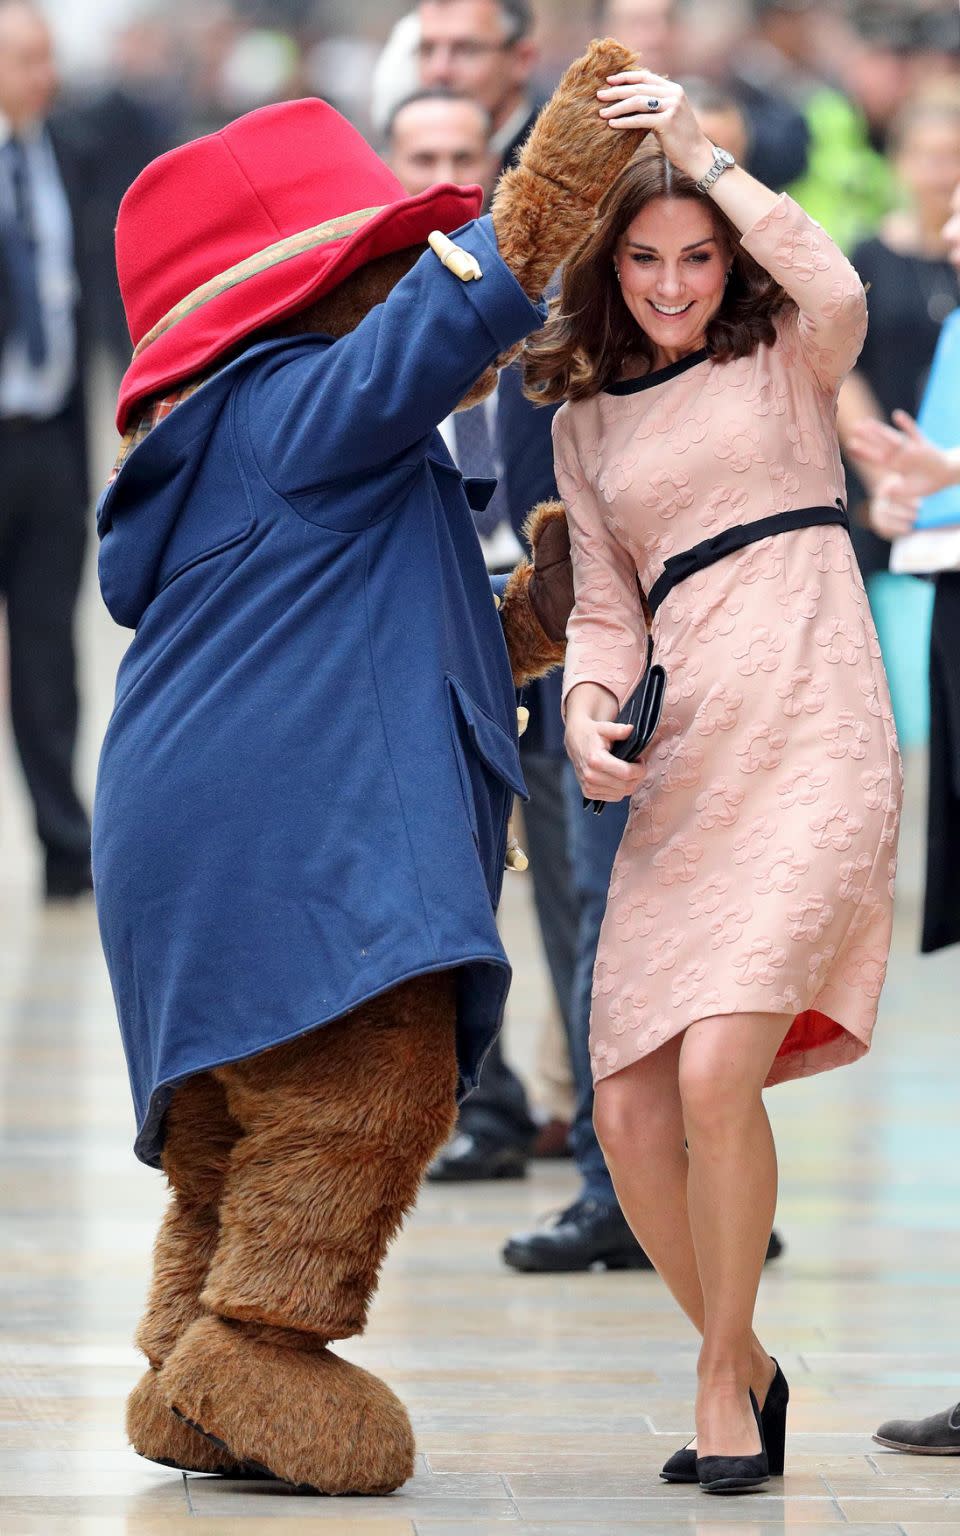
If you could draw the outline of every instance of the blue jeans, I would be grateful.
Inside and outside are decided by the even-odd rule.
[[[630,800],[607,804],[601,816],[583,808],[581,792],[571,765],[565,764],[564,790],[566,795],[568,843],[575,890],[580,908],[576,957],[571,998],[568,1041],[578,1104],[570,1137],[572,1152],[584,1186],[582,1195],[610,1204],[618,1203],[593,1124],[593,1087],[588,1043],[593,974],[600,929],[604,914],[613,864],[626,824]]]

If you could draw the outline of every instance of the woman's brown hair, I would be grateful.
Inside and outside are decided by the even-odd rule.
[[[720,363],[752,354],[760,344],[772,344],[775,338],[774,318],[791,303],[781,287],[741,246],[739,232],[723,212],[660,153],[640,153],[626,168],[602,201],[593,230],[563,268],[560,297],[551,303],[551,313],[545,328],[527,341],[524,356],[525,394],[539,403],[582,399],[595,395],[623,376],[628,359],[640,359],[653,366],[653,347],[622,299],[614,268],[615,251],[623,234],[644,207],[659,197],[687,198],[707,204],[730,267],[730,276],[719,308],[707,327],[706,346],[711,356]]]

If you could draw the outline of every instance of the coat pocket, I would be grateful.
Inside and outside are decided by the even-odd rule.
[[[505,729],[481,708],[456,678],[447,674],[453,743],[464,799],[473,834],[493,901],[498,899],[506,850],[507,824],[514,794],[527,798],[517,746]]]
[[[485,511],[497,487],[498,481],[496,477],[464,477],[452,461],[434,452],[428,452],[426,456],[428,463],[439,486],[452,483],[461,487],[471,511]]]
[[[169,571],[161,569],[160,579],[157,590],[158,595],[184,574],[243,543],[253,531],[256,525],[255,519],[251,518],[243,527],[210,545],[187,552],[182,551],[176,564]]]

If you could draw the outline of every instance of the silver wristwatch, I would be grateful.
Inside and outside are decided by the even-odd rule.
[[[702,193],[706,193],[725,171],[736,165],[735,157],[725,149],[714,146],[714,160],[712,165],[702,178],[695,183],[697,190]]]

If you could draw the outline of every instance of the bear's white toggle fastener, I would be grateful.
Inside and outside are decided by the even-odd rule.
[[[428,238],[428,244],[443,265],[463,282],[478,280],[483,276],[479,263],[473,255],[457,245],[440,231],[433,231]]]
[[[511,832],[508,839],[505,857],[505,870],[521,873],[528,869],[529,863],[527,856],[520,846],[516,838]]]

